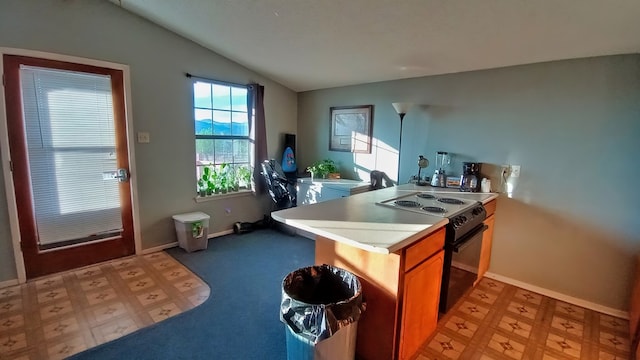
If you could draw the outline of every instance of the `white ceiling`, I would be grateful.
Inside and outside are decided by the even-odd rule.
[[[202,45],[296,91],[303,91],[388,80],[499,67],[564,59],[640,52],[640,0],[234,0],[110,0],[124,8]]]

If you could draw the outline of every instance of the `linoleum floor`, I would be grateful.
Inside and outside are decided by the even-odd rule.
[[[83,268],[35,279],[24,284],[0,289],[0,359],[62,359],[91,347],[107,342],[186,311],[204,302],[209,296],[209,287],[200,279],[175,259],[164,252],[157,252],[148,255],[123,258]]]
[[[421,360],[451,359],[488,360],[518,359],[545,360],[615,360],[629,359],[629,321],[570,304],[494,280],[485,278],[460,299],[452,309],[439,319],[437,330],[423,345],[420,352],[414,359]]]

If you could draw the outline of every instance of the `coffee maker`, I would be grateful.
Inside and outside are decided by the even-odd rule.
[[[480,184],[479,177],[480,167],[480,163],[468,162],[463,162],[463,174],[460,180],[460,191],[467,192],[478,192]]]

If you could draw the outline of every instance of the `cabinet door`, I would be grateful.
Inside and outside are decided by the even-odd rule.
[[[444,258],[444,250],[440,251],[424,262],[405,274],[404,285],[399,352],[399,359],[408,359],[415,354],[426,339],[433,333],[437,325],[439,300]]]
[[[307,183],[297,182],[297,205],[306,205],[310,204],[315,203],[316,196],[313,190],[311,185]]]
[[[341,190],[329,188],[319,184],[298,183],[297,194],[297,199],[298,205],[304,205],[313,204],[325,201],[348,196],[351,194],[346,190]]]
[[[349,194],[348,190],[340,190],[331,188],[324,186],[326,187],[322,187],[320,201],[326,201],[340,198],[349,196]]]
[[[495,219],[494,215],[487,217],[484,222],[488,227],[483,234],[482,245],[478,272],[478,276],[476,282],[480,281],[488,269],[490,264],[492,246],[493,232]]]

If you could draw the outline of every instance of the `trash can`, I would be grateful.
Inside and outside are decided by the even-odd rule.
[[[173,216],[179,246],[188,252],[192,252],[198,250],[202,250],[207,248],[208,241],[209,215],[202,212],[194,212],[190,213],[180,214]]]
[[[364,301],[360,282],[354,274],[343,269],[324,264],[299,269],[285,276],[282,285],[282,297],[280,319],[285,325],[287,353],[287,360],[319,360],[324,359],[338,360],[345,359],[353,360],[355,355],[357,328],[357,323],[366,306]]]

